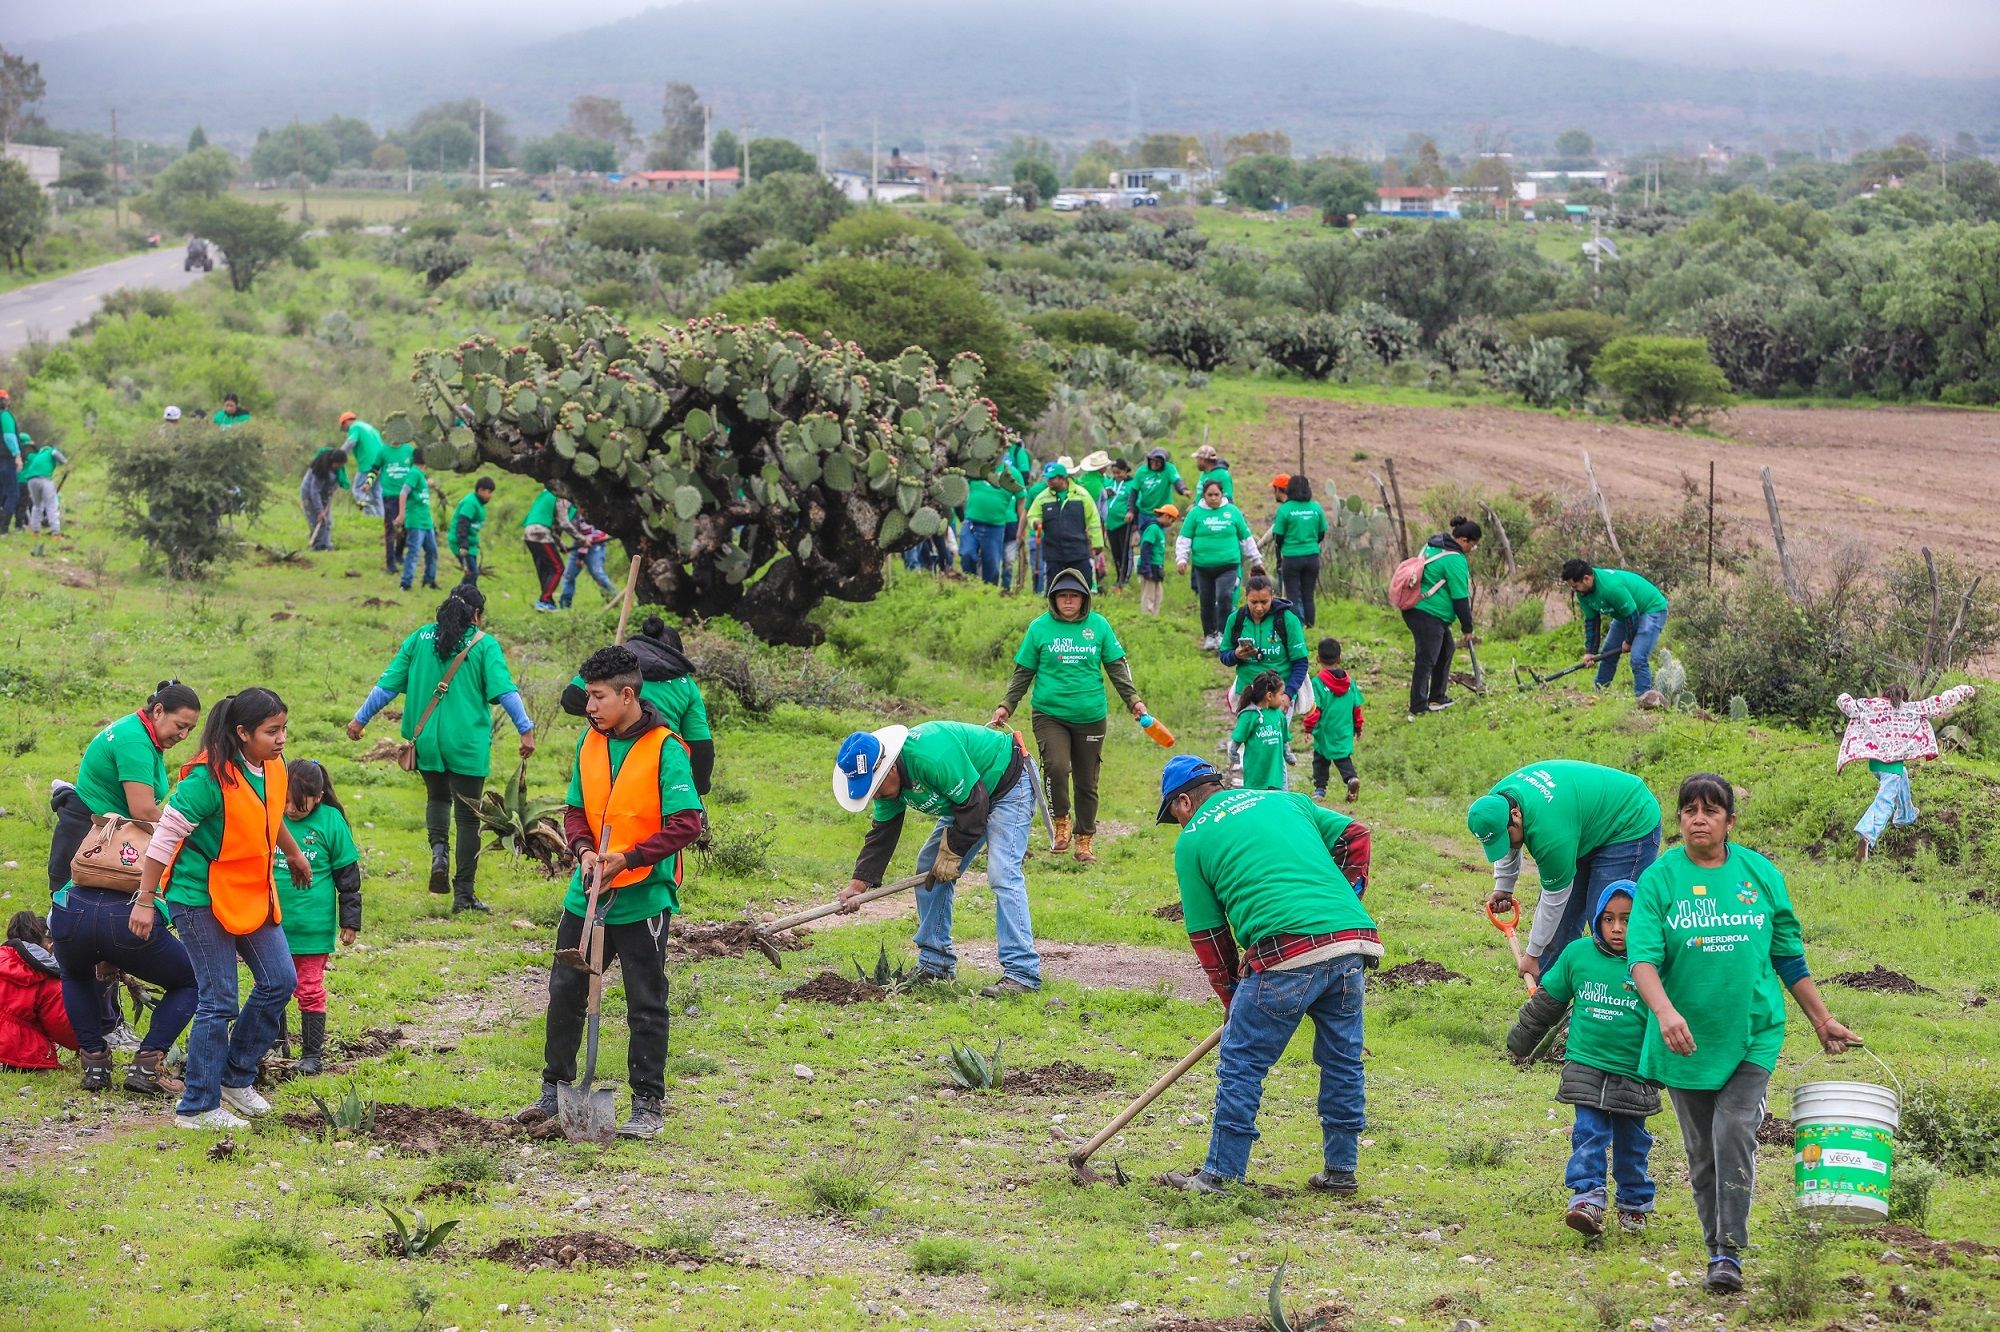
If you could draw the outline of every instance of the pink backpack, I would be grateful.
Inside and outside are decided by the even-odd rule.
[[[1397,565],[1391,576],[1388,592],[1390,604],[1398,610],[1410,610],[1426,597],[1434,594],[1446,584],[1443,576],[1427,588],[1422,585],[1428,565],[1435,559],[1452,553],[1443,549],[1433,549],[1407,558]]]

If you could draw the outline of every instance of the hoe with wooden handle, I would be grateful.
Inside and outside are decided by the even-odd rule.
[[[836,897],[835,901],[778,918],[754,927],[752,942],[777,968],[782,969],[782,960],[770,942],[771,937],[839,912],[842,904]],[[926,874],[918,874],[870,889],[853,899],[856,906],[925,885],[930,877]]]
[[[1087,1184],[1099,1181],[1102,1177],[1088,1165],[1088,1160],[1169,1087],[1218,1045],[1224,1033],[1224,1027],[1218,1027],[1154,1083],[1131,1102],[1120,1113],[1081,1148],[1067,1158],[1076,1183]]]

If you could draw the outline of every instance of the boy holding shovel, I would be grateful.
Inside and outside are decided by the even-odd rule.
[[[588,960],[600,972],[614,955],[620,962],[628,1013],[628,1078],[633,1096],[630,1116],[616,1130],[621,1137],[652,1137],[663,1127],[664,1070],[669,1030],[665,960],[670,915],[680,910],[681,852],[701,835],[701,809],[685,747],[640,694],[644,681],[639,660],[625,647],[604,647],[582,664],[589,727],[580,740],[564,813],[564,833],[578,862],[567,892],[555,942],[558,955],[581,948],[588,931],[586,884],[600,869],[603,876],[598,910],[605,924],[603,956]],[[558,1115],[558,1085],[575,1081],[577,1052],[585,1024],[590,972],[559,960],[551,966],[544,1069],[538,1100],[515,1116],[518,1122],[535,1125]]]

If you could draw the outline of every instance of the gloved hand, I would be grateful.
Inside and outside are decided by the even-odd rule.
[[[953,852],[941,841],[936,858],[929,872],[932,879],[938,883],[953,883],[963,873],[963,858],[961,854]]]

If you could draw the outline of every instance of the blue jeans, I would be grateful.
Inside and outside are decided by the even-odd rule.
[[[232,935],[219,923],[211,907],[173,906],[174,925],[185,943],[197,980],[199,994],[188,1038],[184,1091],[176,1113],[193,1116],[220,1106],[220,1087],[242,1088],[253,1085],[259,1065],[280,1032],[284,1012],[296,989],[296,971],[282,927],[269,923],[246,935]],[[250,970],[255,985],[238,1011],[238,957]]]
[[[19,463],[15,456],[0,447],[0,534],[5,534],[11,525],[25,526],[25,523],[16,523],[20,497],[20,486],[18,480]]]
[[[986,836],[967,851],[963,859],[968,866],[983,847],[987,852],[987,880],[995,900],[997,952],[1004,975],[1034,990],[1041,986],[1041,964],[1034,942],[1024,871],[1034,813],[1034,773],[1025,766],[1019,779],[990,806]],[[923,970],[946,977],[955,973],[956,955],[951,941],[954,883],[943,883],[917,891],[918,925],[914,936]],[[935,860],[950,817],[940,818],[917,857],[916,870],[926,873]]]
[[[407,591],[412,585],[420,551],[423,557],[423,583],[428,586],[435,586],[438,560],[438,549],[435,530],[406,530],[401,577],[401,587]]]
[[[608,543],[582,543],[570,552],[564,571],[557,604],[564,609],[571,607],[579,574],[587,570],[594,581],[608,594],[618,590],[604,570]]]
[[[1605,887],[1622,879],[1635,880],[1658,856],[1661,835],[1657,829],[1642,838],[1608,844],[1578,859],[1574,878],[1567,894],[1560,898],[1545,893],[1535,906],[1536,919],[1531,921],[1530,955],[1539,962],[1544,955],[1552,962],[1566,944],[1586,933],[1590,910]],[[1555,935],[1540,954],[1533,951],[1532,931],[1544,910],[1560,911]]]
[[[1610,1160],[1610,1174],[1616,1183],[1617,1208],[1622,1212],[1649,1213],[1653,1208],[1656,1187],[1647,1172],[1648,1156],[1653,1140],[1642,1116],[1609,1113],[1591,1106],[1578,1105],[1572,1136],[1573,1152],[1566,1168],[1565,1182],[1573,1194],[1572,1203],[1588,1202],[1600,1208],[1607,1207],[1607,1153]]]
[[[1667,611],[1644,613],[1637,617],[1636,623],[1623,619],[1612,619],[1607,626],[1599,651],[1600,659],[1594,682],[1600,688],[1608,686],[1615,677],[1619,657],[1610,654],[1628,645],[1635,696],[1647,692],[1654,684],[1649,658],[1663,631],[1667,618]]]
[[[977,575],[987,584],[1002,585],[1004,575],[1011,585],[1011,572],[1008,568],[1005,557],[1009,526],[968,520],[961,530],[961,562],[964,572]]]
[[[1030,571],[1034,593],[1041,595],[1045,589],[1045,573],[1042,566],[1041,551],[1042,541],[1039,533],[1031,529],[1027,537],[1027,563]]]
[[[357,473],[350,487],[350,492],[361,512],[367,516],[380,517],[383,511],[383,503],[378,486],[373,475],[369,473]]]
[[[1854,831],[1872,847],[1892,820],[1899,827],[1915,823],[1918,812],[1913,803],[1910,783],[1907,774],[1886,772],[1877,774],[1878,788],[1874,799],[1856,826]]]
[[[1220,1047],[1211,1141],[1202,1171],[1213,1178],[1244,1180],[1252,1146],[1259,1136],[1255,1126],[1265,1078],[1304,1019],[1311,1017],[1315,1030],[1313,1057],[1321,1072],[1318,1108],[1323,1135],[1323,1165],[1329,1171],[1354,1171],[1358,1160],[1358,1135],[1365,1127],[1365,1084],[1362,1064],[1364,959],[1357,953],[1286,971],[1253,972],[1237,982]]]
[[[141,1044],[142,1050],[168,1051],[187,1026],[196,1008],[196,978],[189,955],[179,938],[157,919],[149,937],[143,942],[130,932],[131,901],[127,893],[71,886],[62,904],[54,905],[49,914],[52,950],[61,968],[64,1003],[81,1050],[96,1054],[105,1050],[104,1016],[95,968],[104,961],[139,979],[161,985],[165,989]]]
[[[476,585],[479,575],[479,554],[477,549],[467,550],[461,549],[455,551],[463,567],[461,583]]]

